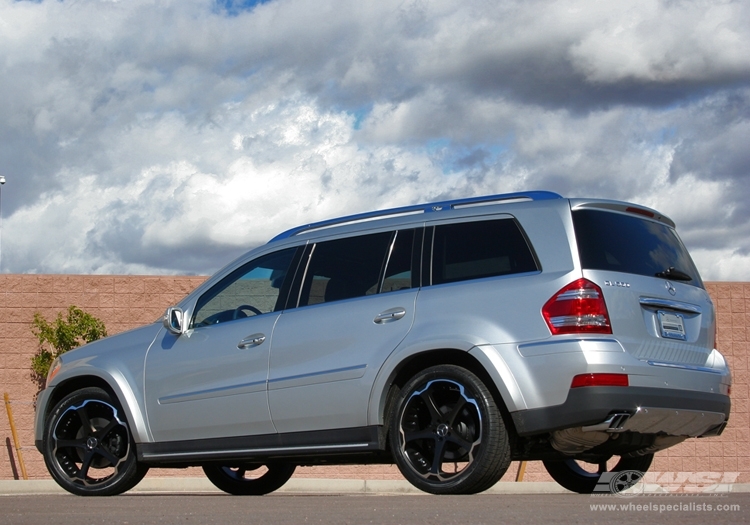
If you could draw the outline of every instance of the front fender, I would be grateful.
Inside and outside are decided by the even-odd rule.
[[[35,440],[43,439],[46,415],[52,408],[50,404],[58,400],[62,397],[54,394],[62,389],[67,393],[76,389],[106,384],[118,400],[129,423],[136,444],[153,441],[146,419],[143,386],[145,354],[162,328],[161,323],[146,326],[99,340],[66,353],[60,356],[61,365],[59,371],[38,399],[35,420]]]
[[[106,370],[87,365],[81,365],[61,372],[55,378],[54,384],[42,391],[37,401],[37,408],[35,416],[35,439],[38,443],[43,439],[46,416],[53,407],[48,405],[54,397],[52,392],[56,389],[66,389],[72,381],[76,384],[75,389],[84,388],[91,385],[95,386],[101,382],[105,382],[117,399],[129,424],[135,443],[153,442],[143,412],[140,408],[139,395],[130,387],[134,378],[129,377],[118,370],[111,373]]]

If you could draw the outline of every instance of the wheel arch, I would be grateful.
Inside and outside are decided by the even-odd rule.
[[[507,386],[503,383],[498,384],[479,359],[469,352],[453,348],[442,348],[419,352],[408,356],[401,360],[391,371],[379,389],[379,396],[371,401],[371,416],[376,414],[376,420],[370,424],[382,425],[386,436],[388,431],[388,419],[387,415],[398,391],[415,375],[420,371],[436,365],[452,365],[459,366],[468,370],[477,376],[487,386],[500,410],[508,430],[515,436],[516,432],[509,410],[513,401]]]
[[[131,432],[136,443],[149,441],[146,423],[141,411],[137,409],[137,401],[134,393],[127,384],[116,380],[113,376],[106,376],[89,373],[89,374],[73,376],[62,380],[52,388],[43,411],[40,415],[39,421],[43,428],[49,414],[64,397],[80,389],[91,387],[99,387],[115,398],[122,409],[125,417],[131,428]]]

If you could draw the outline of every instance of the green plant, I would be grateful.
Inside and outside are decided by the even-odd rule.
[[[97,318],[73,305],[67,309],[67,317],[63,319],[63,314],[59,312],[54,322],[48,322],[39,312],[35,312],[32,324],[32,331],[39,341],[39,351],[31,359],[32,379],[43,387],[51,365],[55,358],[64,353],[83,344],[108,336],[103,322]]]

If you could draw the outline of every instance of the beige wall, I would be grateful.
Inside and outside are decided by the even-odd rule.
[[[33,397],[37,389],[30,376],[30,357],[37,351],[38,343],[31,331],[31,321],[35,312],[40,312],[50,320],[73,304],[103,320],[111,335],[157,319],[167,306],[174,304],[203,281],[204,277],[145,276],[17,275],[0,275],[0,391],[9,393],[29,477],[37,479],[48,477],[40,454],[36,451],[33,441]],[[748,417],[748,367],[747,328],[750,324],[750,283],[709,283],[707,287],[717,307],[718,317],[718,347],[728,359],[733,373],[732,400],[733,406],[729,425],[721,437],[703,440],[693,439],[657,455],[651,470],[660,472],[740,472],[739,482],[750,482],[750,423]],[[328,477],[382,479],[400,479],[398,472],[393,466],[367,467],[317,467],[298,470],[297,477]],[[0,452],[0,479],[13,479],[14,472],[7,444],[12,442],[8,419],[4,410],[0,416],[0,436],[3,446]],[[527,465],[525,481],[549,480],[540,463],[534,462]],[[201,474],[194,470],[154,471],[149,476]],[[514,463],[504,479],[513,479],[518,469]]]

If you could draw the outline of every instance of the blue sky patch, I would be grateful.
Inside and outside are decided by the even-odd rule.
[[[272,0],[215,0],[217,10],[224,12],[230,16],[237,16],[243,12],[251,11],[258,5],[270,2]]]

